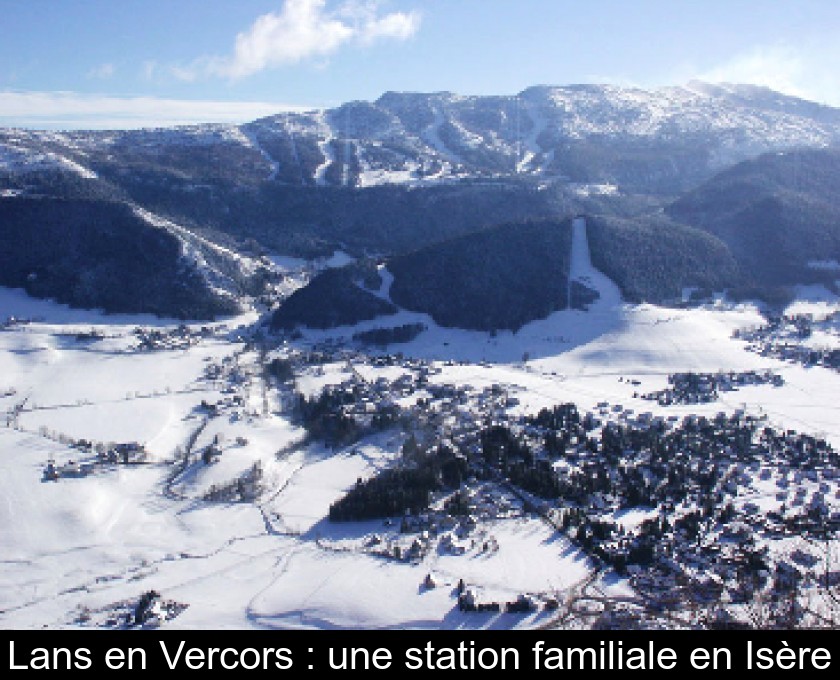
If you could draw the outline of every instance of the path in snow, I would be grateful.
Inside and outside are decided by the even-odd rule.
[[[454,164],[461,164],[462,160],[459,156],[450,150],[440,138],[439,133],[440,128],[444,122],[444,117],[441,109],[435,109],[435,118],[433,122],[422,131],[422,138],[443,157]]]
[[[261,145],[258,140],[256,133],[249,133],[242,130],[243,134],[247,139],[251,146],[261,154],[264,159],[268,162],[271,168],[271,171],[267,179],[270,181],[276,180],[280,167],[280,163],[273,158]]]
[[[380,290],[376,291],[368,291],[385,301],[394,304],[391,299],[390,292],[394,279],[393,274],[387,269],[386,265],[381,265],[377,268],[381,278]]]
[[[614,282],[594,267],[591,260],[591,254],[588,241],[586,221],[584,217],[576,217],[573,221],[573,230],[569,284],[577,282],[599,293],[599,300],[589,307],[591,312],[602,312],[610,311],[621,305],[621,294]],[[569,301],[568,308],[571,309],[571,285],[569,285]]]
[[[344,142],[344,156],[342,165],[341,182],[341,186],[349,186],[349,172],[350,160],[354,146],[354,143],[350,140],[345,139]]]
[[[517,164],[516,173],[522,173],[531,171],[539,173],[543,171],[542,166],[533,167],[532,164],[535,158],[543,152],[542,148],[538,145],[538,138],[547,127],[547,121],[535,108],[531,103],[525,101],[524,106],[526,111],[532,122],[532,128],[528,135],[522,140],[526,151],[521,159]]]
[[[319,122],[324,138],[316,144],[324,157],[324,161],[315,169],[314,174],[316,185],[325,187],[327,183],[325,174],[327,170],[336,160],[331,148],[331,142],[335,139],[330,126],[326,118],[326,113],[322,112],[319,115]]]

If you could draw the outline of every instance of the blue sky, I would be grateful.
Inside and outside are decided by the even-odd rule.
[[[840,106],[840,4],[834,0],[760,1],[750,0],[383,0],[0,0],[0,124],[39,127],[106,127],[166,124],[208,120],[243,121],[284,108],[330,106],[353,99],[374,99],[387,90],[452,91],[464,94],[513,94],[532,84],[607,82],[648,87],[683,83],[693,78],[767,85],[782,91]]]

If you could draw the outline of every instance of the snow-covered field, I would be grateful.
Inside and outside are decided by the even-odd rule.
[[[277,389],[264,383],[257,350],[247,349],[231,330],[255,321],[255,313],[226,321],[198,343],[177,350],[136,351],[135,327],[173,329],[179,324],[147,317],[109,316],[30,299],[20,291],[0,289],[0,322],[9,317],[28,320],[0,329],[0,609],[0,627],[101,625],[149,589],[188,607],[166,627],[527,627],[545,624],[550,614],[465,613],[458,610],[456,588],[461,578],[479,597],[510,602],[520,594],[563,595],[585,582],[594,571],[582,552],[540,519],[527,513],[484,521],[478,531],[489,551],[474,543],[461,553],[433,550],[414,561],[395,560],[369,550],[370,542],[400,542],[399,528],[376,521],[334,525],[327,520],[330,505],[356,483],[397,460],[404,437],[390,430],[336,451],[305,440],[304,431],[292,424]],[[747,352],[732,331],[763,322],[755,307],[721,305],[682,310],[623,305],[613,284],[590,266],[588,252],[577,247],[571,272],[602,295],[588,312],[563,311],[511,333],[487,334],[439,328],[426,316],[402,312],[388,323],[424,322],[429,329],[399,349],[404,355],[433,361],[429,382],[484,387],[502,383],[517,400],[512,413],[532,413],[542,407],[573,400],[584,411],[606,402],[636,411],[676,415],[738,410],[766,414],[774,424],[825,437],[834,446],[840,446],[838,374],[821,367],[808,368]],[[784,386],[749,386],[706,405],[662,407],[637,395],[664,388],[669,372],[772,369],[784,377]],[[95,463],[96,453],[71,447],[79,439],[105,443],[138,442],[148,455],[138,464]],[[304,370],[296,388],[309,395],[347,379],[349,368],[344,360]],[[241,478],[257,465],[262,471],[262,491],[250,501],[207,500],[209,493]],[[762,512],[778,503],[774,472],[756,480],[751,500]],[[46,461],[91,463],[89,474],[44,481]],[[353,367],[368,381],[399,378],[402,368],[359,363]],[[344,337],[377,323],[303,335],[303,345]],[[824,315],[839,308],[832,296],[806,301],[799,304]],[[600,592],[628,593],[625,581],[604,575]],[[618,519],[629,526],[642,522],[652,511],[642,508]],[[217,445],[217,463],[203,464],[198,452]],[[93,329],[103,337],[97,341],[75,337]],[[212,415],[201,403],[219,406]]]
[[[523,625],[522,617],[459,616],[451,585],[423,593],[419,586],[428,572],[437,568],[449,581],[461,572],[456,559],[430,556],[427,562],[411,564],[336,549],[335,542],[390,530],[378,522],[335,526],[325,520],[330,505],[361,477],[367,477],[393,460],[402,440],[390,434],[338,452],[303,443],[303,434],[270,402],[270,413],[260,413],[258,374],[248,370],[256,355],[220,333],[186,349],[136,352],[135,327],[153,325],[160,330],[178,325],[151,318],[106,316],[30,299],[19,291],[0,290],[1,316],[23,320],[0,331],[0,407],[5,412],[0,437],[3,505],[0,510],[1,580],[0,625],[8,627],[68,626],[79,620],[102,623],[115,615],[121,604],[152,588],[189,607],[168,625],[190,627],[228,626],[353,626],[358,627]],[[494,560],[468,559],[462,575],[489,586],[514,579],[505,589],[559,587],[581,573],[580,555],[564,570],[566,544],[533,519],[529,530],[519,532],[515,523],[496,529],[504,548]],[[203,501],[208,490],[236,479],[258,462],[263,466],[265,490],[253,503]],[[95,464],[96,454],[72,447],[77,440],[108,443],[137,442],[147,447],[147,460],[137,465]],[[231,390],[221,378],[206,379],[205,369],[234,357],[245,377],[236,389],[243,403],[205,421],[200,402],[222,403]],[[74,460],[93,465],[87,475],[45,482],[43,472],[49,459],[60,467]],[[191,443],[195,452],[218,440],[221,451],[217,464],[204,465],[195,454],[183,469],[178,456]],[[530,546],[540,555],[540,568],[531,572],[525,557]],[[95,330],[104,337],[96,341],[76,339],[75,335]],[[245,318],[226,322],[236,328]]]

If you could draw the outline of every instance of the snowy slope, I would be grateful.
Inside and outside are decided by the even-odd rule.
[[[388,93],[375,102],[355,102],[332,110],[280,114],[244,126],[206,125],[139,131],[50,133],[0,129],[0,171],[18,172],[55,168],[94,178],[84,159],[90,155],[106,161],[140,151],[146,161],[168,163],[167,153],[214,147],[230,158],[226,172],[239,163],[249,179],[277,180],[282,166],[285,182],[322,185],[328,181],[324,173],[334,160],[330,144],[339,142],[363,169],[358,178],[345,175],[340,183],[356,182],[360,187],[386,183],[417,184],[510,174],[556,177],[576,174],[575,163],[564,165],[569,147],[584,141],[608,149],[607,158],[616,149],[656,149],[672,158],[677,173],[706,176],[715,170],[767,151],[806,146],[825,147],[840,139],[840,114],[837,110],[758,88],[738,86],[712,86],[697,82],[681,87],[666,87],[652,90],[606,85],[541,86],[528,88],[515,97],[469,97],[447,94]],[[623,177],[608,159],[605,166],[596,165],[587,173],[608,183]],[[322,160],[314,162],[300,154],[302,147],[316,149]]]
[[[177,237],[181,247],[181,257],[184,264],[202,277],[212,291],[218,295],[238,303],[247,279],[255,274],[260,267],[260,263],[254,259],[219,245],[208,239],[138,206],[134,206],[134,211],[139,217],[155,227],[163,229]]]

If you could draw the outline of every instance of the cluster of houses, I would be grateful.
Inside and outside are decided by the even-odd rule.
[[[44,322],[44,317],[27,317],[9,316],[4,320],[0,322],[0,331],[28,325],[34,323]]]
[[[840,313],[835,312],[824,319],[817,321],[809,314],[772,317],[762,326],[745,330],[736,331],[734,337],[743,340],[747,343],[746,349],[764,356],[810,367],[817,365],[840,372]],[[822,332],[823,342],[814,342],[815,331]]]
[[[777,373],[770,371],[757,371],[752,370],[739,372],[698,373],[694,372],[676,373],[668,376],[668,388],[641,395],[642,399],[655,401],[661,406],[701,404],[717,401],[720,392],[732,392],[746,386],[770,384],[776,387],[784,386],[784,379]]]
[[[136,442],[128,442],[109,445],[95,445],[84,438],[75,442],[71,446],[81,454],[89,457],[81,460],[71,459],[60,465],[53,459],[48,460],[44,468],[43,475],[44,481],[55,481],[61,478],[75,478],[84,477],[95,471],[97,467],[120,464],[127,465],[143,463],[146,459],[147,453],[144,446]],[[95,457],[91,456],[95,452]]]
[[[338,405],[337,414],[353,421],[357,431],[361,434],[376,428],[376,424],[384,419],[389,423],[399,420],[407,430],[411,431],[422,441],[452,443],[459,449],[468,447],[475,453],[478,448],[478,431],[489,421],[509,421],[508,410],[519,403],[516,397],[509,394],[510,387],[496,383],[479,389],[469,385],[436,382],[435,377],[443,371],[440,367],[425,361],[391,356],[368,358],[361,355],[345,353],[343,357],[348,377],[339,384],[326,387]],[[369,361],[373,367],[398,366],[405,371],[393,380],[382,376],[368,380],[354,366],[354,362]]]
[[[252,369],[241,364],[239,360],[240,353],[223,357],[219,362],[213,361],[208,357],[203,376],[205,380],[218,384],[224,383],[222,393],[233,394],[250,382],[253,375]]]
[[[191,328],[184,324],[182,324],[175,328],[135,328],[133,333],[137,340],[136,351],[149,351],[182,350],[196,345],[203,339],[213,336],[215,330],[206,326],[196,329]]]
[[[458,512],[453,514],[451,502],[453,494],[446,492],[437,493],[432,505],[427,511],[415,514],[407,513],[397,523],[391,519],[384,520],[390,531],[368,535],[356,548],[369,554],[399,561],[415,563],[422,561],[432,550],[441,555],[460,556],[468,554],[487,556],[499,551],[499,544],[496,538],[483,528],[489,521],[525,516],[524,503],[513,493],[490,483],[479,483],[472,478],[457,494],[460,498]]]
[[[338,388],[344,396],[335,402],[343,415],[356,420],[361,436],[377,415],[390,414],[425,448],[444,445],[468,461],[469,475],[457,492],[458,506],[441,504],[403,519],[401,529],[416,538],[399,549],[399,559],[418,560],[433,546],[442,553],[462,554],[485,548],[479,529],[484,521],[532,510],[577,542],[592,558],[629,576],[644,599],[666,611],[672,605],[666,600],[678,592],[698,599],[726,597],[735,602],[749,598],[758,589],[777,594],[793,580],[818,577],[819,564],[799,553],[789,559],[768,548],[772,541],[810,540],[840,531],[839,456],[823,438],[771,428],[765,420],[737,411],[709,417],[698,415],[656,415],[601,401],[591,412],[579,413],[572,407],[537,417],[514,416],[515,393],[508,385],[492,384],[482,387],[448,384],[436,377],[441,368],[427,362],[377,357],[381,364],[405,369],[399,377],[364,379],[357,364],[374,358],[344,355],[349,376]],[[654,396],[659,403],[702,403],[708,396],[750,385],[782,385],[780,376],[770,371],[671,375],[669,392]],[[489,461],[481,434],[494,427],[504,427],[528,454],[521,458]],[[622,527],[622,512],[648,507],[653,515],[648,521]],[[539,477],[552,478],[552,484],[527,486]],[[515,490],[521,502],[513,503],[503,489]],[[463,600],[465,610],[480,603]],[[535,490],[555,490],[541,497]],[[393,545],[386,550],[394,558]]]
[[[240,408],[244,406],[244,398],[238,394],[233,394],[214,401],[210,401],[206,399],[202,399],[200,403],[197,407],[197,410],[205,414],[210,418],[215,418],[219,416],[223,413],[232,409]]]
[[[147,590],[135,599],[124,600],[93,609],[88,607],[82,607],[73,622],[77,625],[90,628],[119,629],[155,629],[163,624],[176,618],[188,608],[187,604],[164,598],[157,590]]]
[[[495,601],[481,601],[476,593],[473,589],[466,589],[458,597],[458,607],[460,611],[465,612],[488,613],[497,613],[502,612],[516,614],[522,614],[529,613],[537,609],[537,603],[529,596],[521,593],[516,600],[503,602]]]
[[[383,534],[375,533],[365,537],[361,550],[370,555],[407,563],[417,563],[423,560],[435,544],[436,535],[434,531],[424,530],[419,530],[414,534],[405,533],[397,534]],[[318,545],[335,549],[335,546],[324,540],[320,540]]]
[[[223,396],[215,400],[202,399],[200,403],[196,406],[196,410],[210,418],[214,418],[224,414],[229,414],[231,420],[237,420],[244,416],[251,417],[260,415],[260,408],[249,404],[244,395],[247,387],[253,384],[257,370],[254,366],[245,365],[239,361],[239,353],[223,357],[219,362],[208,358],[203,375],[204,380],[219,389]]]
[[[464,518],[461,522],[443,512],[430,511],[419,515],[406,515],[400,524],[400,534],[384,535],[374,534],[366,538],[363,548],[365,552],[373,555],[395,559],[404,562],[421,562],[431,550],[437,550],[440,554],[463,555],[479,546],[479,538],[471,535],[478,525],[472,518]]]
[[[748,601],[759,588],[776,595],[789,586],[791,580],[816,579],[819,565],[812,552],[798,552],[792,560],[780,557],[777,549],[770,553],[769,546],[777,540],[782,545],[834,536],[840,531],[840,491],[837,484],[837,454],[822,440],[790,432],[777,432],[768,427],[754,430],[753,436],[737,441],[738,421],[718,422],[716,444],[704,446],[703,437],[683,442],[697,447],[694,455],[676,454],[674,460],[681,465],[664,467],[652,456],[624,456],[617,465],[585,466],[585,476],[601,475],[614,481],[608,494],[597,490],[580,499],[566,512],[577,514],[569,524],[570,534],[594,556],[630,575],[635,588],[647,601],[667,610],[679,583],[687,584],[680,597],[715,597],[725,590],[731,603]],[[654,518],[632,528],[619,525],[629,496],[638,493],[626,485],[630,480],[648,485],[652,482]],[[715,436],[699,419],[691,437],[703,432]],[[631,474],[633,468],[640,468],[639,475]]]

